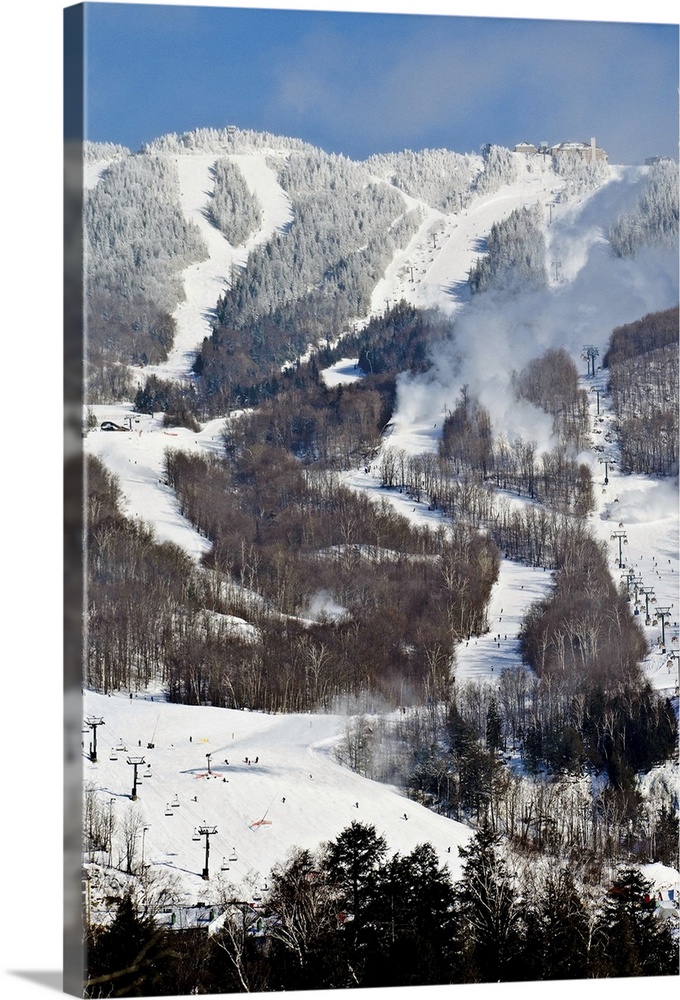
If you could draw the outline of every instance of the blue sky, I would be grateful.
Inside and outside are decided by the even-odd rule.
[[[598,140],[614,162],[636,163],[655,153],[678,156],[678,25],[521,19],[164,5],[87,3],[86,7],[87,135],[93,140],[118,142],[133,149],[162,134],[228,124],[300,137],[327,150],[360,159],[374,152],[444,146],[461,152],[476,151],[486,141],[508,146],[520,141]]]

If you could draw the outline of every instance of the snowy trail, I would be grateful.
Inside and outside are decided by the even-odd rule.
[[[500,565],[498,579],[492,591],[487,613],[489,632],[460,643],[456,649],[454,676],[457,684],[481,680],[498,684],[502,670],[522,666],[518,634],[523,620],[530,605],[546,596],[552,583],[552,573],[503,559]]]
[[[181,513],[176,495],[165,483],[164,458],[166,449],[178,448],[183,450],[213,452],[219,451],[224,420],[216,419],[205,424],[198,435],[184,428],[164,429],[162,425],[162,415],[135,414],[131,404],[91,406],[99,424],[104,420],[112,420],[119,425],[125,425],[126,419],[132,420],[132,430],[120,432],[91,431],[84,440],[85,453],[98,457],[112,473],[118,477],[122,492],[122,511],[128,517],[145,522],[153,527],[156,539],[161,542],[168,541],[178,545],[196,561],[211,550],[211,543],[194,528]]]
[[[508,217],[514,209],[548,201],[562,186],[559,178],[542,163],[533,163],[531,171],[526,157],[517,154],[520,179],[492,195],[476,198],[462,213],[446,214],[425,206],[426,218],[405,249],[397,253],[374,290],[371,301],[372,314],[383,313],[386,301],[393,303],[403,298],[414,305],[425,308],[435,306],[450,314],[469,299],[467,280],[470,269],[485,249],[486,239],[492,225]]]
[[[188,377],[195,354],[203,339],[211,334],[217,300],[230,283],[233,267],[244,267],[249,251],[265,242],[278,230],[284,229],[292,219],[290,199],[279,186],[276,171],[265,162],[268,154],[262,152],[228,156],[240,167],[250,191],[258,197],[263,210],[262,226],[242,246],[233,247],[205,215],[214,186],[211,170],[217,158],[216,153],[197,153],[173,156],[179,173],[181,206],[187,219],[197,225],[208,248],[209,259],[191,265],[183,274],[185,300],[179,304],[174,314],[176,325],[175,342],[166,362],[142,369],[137,373],[141,382],[151,373],[163,378],[180,379]]]

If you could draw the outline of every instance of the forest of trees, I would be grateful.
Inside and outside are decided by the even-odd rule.
[[[509,149],[493,144],[488,144],[483,147],[483,159],[484,169],[477,177],[475,185],[476,194],[490,194],[497,190],[504,185],[512,184],[517,179],[518,173],[517,158]]]
[[[248,328],[258,352],[281,362],[292,360],[310,344],[340,333],[349,320],[367,313],[371,292],[395,250],[406,244],[421,219],[417,210],[409,211],[402,196],[390,186],[373,180],[365,168],[346,158],[317,151],[292,153],[279,167],[279,182],[291,199],[294,217],[287,232],[275,234],[266,244],[250,252],[245,273],[238,275],[216,305],[219,324],[230,329]]]
[[[572,543],[563,554],[550,596],[532,606],[525,618],[521,635],[523,658],[536,672],[538,676],[566,677],[577,687],[585,677],[592,683],[608,688],[627,685],[639,678],[639,663],[647,652],[643,630],[633,616],[625,592],[616,588],[610,574],[606,544],[597,542],[584,533],[572,538]]]
[[[250,191],[239,167],[231,160],[226,157],[220,157],[215,162],[212,169],[214,187],[209,204],[209,216],[232,246],[238,246],[246,242],[247,238],[260,226],[262,219],[262,208],[258,200]]]
[[[543,233],[543,210],[539,204],[531,208],[515,209],[507,219],[492,225],[487,241],[487,253],[471,268],[468,282],[473,294],[493,289],[510,293],[542,288],[547,284],[545,241]]]
[[[372,156],[364,163],[372,174],[389,182],[412,197],[424,200],[428,204],[445,212],[458,212],[469,203],[474,187],[484,173],[484,161],[477,155],[456,153],[445,149],[427,149],[419,151],[406,150],[399,153],[387,153]]]
[[[671,346],[677,346],[680,333],[680,311],[677,305],[670,309],[648,314],[636,321],[615,328],[610,335],[606,351],[603,358],[603,367],[606,369],[645,354]]]
[[[605,159],[592,162],[579,156],[562,155],[553,158],[553,164],[556,174],[565,180],[565,187],[556,196],[559,201],[567,201],[573,198],[578,198],[593,191],[605,181],[609,173],[609,166]]]
[[[111,160],[131,155],[130,151],[127,147],[117,144],[105,142],[94,142],[85,140],[82,147],[84,164],[108,164]]]
[[[296,137],[287,137],[263,131],[257,131],[235,127],[228,127],[223,129],[199,128],[179,134],[169,133],[142,145],[140,152],[152,154],[180,154],[187,151],[221,154],[242,154],[257,151],[266,151],[273,150],[286,152],[290,150],[311,151],[316,148]]]
[[[656,916],[651,884],[634,867],[622,866],[612,872],[603,889],[594,878],[579,879],[567,863],[545,865],[509,852],[488,827],[482,827],[459,852],[463,862],[461,878],[455,883],[428,842],[403,855],[389,851],[388,842],[373,826],[354,822],[316,850],[296,849],[269,873],[267,899],[258,905],[234,902],[237,896],[226,884],[214,900],[214,912],[226,910],[224,928],[210,938],[204,931],[165,930],[154,924],[153,886],[125,894],[109,927],[88,927],[86,997],[137,996],[384,987],[670,975],[678,973],[677,945],[668,926]]]
[[[652,165],[649,169],[644,188],[632,210],[618,218],[611,227],[608,236],[615,255],[622,257],[633,257],[646,247],[677,247],[679,228],[679,178],[677,161],[667,160]]]
[[[86,395],[90,403],[127,398],[132,394],[128,365],[156,363],[165,359],[174,339],[174,321],[171,314],[184,295],[180,272],[191,263],[206,258],[207,251],[197,227],[187,222],[180,208],[177,170],[170,161],[159,157],[130,155],[113,159],[94,188],[84,194],[84,255],[86,264],[85,315],[87,330],[86,372]]]
[[[521,371],[512,373],[512,382],[517,400],[525,399],[553,417],[555,448],[538,452],[536,443],[518,438],[510,443],[492,427],[490,413],[470,393],[468,386],[462,386],[459,403],[446,415],[439,448],[439,455],[443,465],[480,483],[493,482],[497,488],[539,500],[557,512],[585,515],[593,509],[594,501],[590,469],[576,455],[587,446],[589,427],[587,393],[578,387],[578,375],[574,363],[563,349],[550,350],[530,363]],[[445,492],[440,486],[435,496],[442,500]]]
[[[317,397],[321,390],[319,371],[342,357],[358,357],[358,366],[365,374],[386,376],[373,379],[370,385],[380,389],[391,412],[397,375],[401,371],[423,372],[431,365],[430,354],[433,344],[451,337],[451,325],[434,310],[422,311],[401,302],[387,308],[384,314],[373,318],[361,330],[355,326],[332,343],[328,339],[319,346],[309,362],[281,368],[265,349],[269,337],[278,338],[278,330],[274,325],[263,324],[262,337],[252,338],[249,328],[228,329],[220,326],[203,343],[193,368],[196,377],[192,391],[183,390],[184,404],[201,416],[223,414],[240,407],[256,405],[292,387],[298,392]],[[332,397],[325,392],[326,407]],[[388,411],[380,427],[389,419]]]
[[[622,472],[658,475],[677,475],[679,428],[678,400],[680,395],[678,350],[679,330],[678,306],[672,309],[648,315],[633,323],[617,328],[612,333],[602,364],[608,371],[612,408],[617,420],[617,434],[620,450]]]
[[[587,391],[578,387],[579,377],[575,363],[564,348],[548,350],[530,362],[519,372],[513,372],[513,385],[518,399],[525,399],[553,417],[552,433],[560,445],[572,447],[576,452],[583,451],[587,447],[589,426]]]

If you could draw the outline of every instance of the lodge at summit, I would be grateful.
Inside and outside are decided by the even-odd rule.
[[[528,142],[519,142],[512,151],[529,155],[541,154],[556,157],[568,157],[577,158],[588,162],[607,161],[607,153],[601,148],[597,147],[596,140],[593,136],[589,143],[583,142],[561,142],[551,146],[546,142],[541,142],[538,147]]]

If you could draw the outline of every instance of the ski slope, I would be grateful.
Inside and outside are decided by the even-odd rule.
[[[111,473],[117,476],[122,490],[121,509],[126,516],[143,522],[153,528],[156,541],[176,543],[197,562],[212,549],[210,541],[198,532],[182,514],[177,498],[165,481],[164,460],[166,450],[179,448],[190,451],[220,452],[220,436],[224,421],[219,419],[205,423],[198,435],[184,428],[165,429],[162,425],[162,414],[135,414],[131,404],[93,406],[89,408],[96,418],[97,426],[86,436],[85,453],[100,459]],[[112,421],[120,426],[129,426],[129,430],[109,432],[98,429],[103,421]]]
[[[505,219],[516,209],[542,204],[548,216],[547,205],[565,185],[542,159],[534,156],[531,161],[523,154],[515,154],[518,180],[489,195],[475,197],[461,213],[442,213],[409,197],[408,205],[419,204],[426,218],[405,249],[397,252],[374,290],[371,301],[371,312],[376,315],[384,311],[386,302],[392,304],[403,299],[417,307],[426,308],[436,307],[449,315],[469,300],[468,273],[478,258],[485,252],[486,238],[493,224]]]
[[[266,161],[269,157],[286,155],[277,150],[244,154],[232,154],[227,157],[239,166],[250,191],[259,200],[263,214],[261,226],[243,245],[233,247],[205,215],[214,187],[211,171],[217,158],[215,153],[189,152],[171,157],[177,168],[180,186],[180,203],[186,218],[197,226],[208,248],[209,258],[191,265],[183,274],[185,297],[173,314],[176,324],[175,340],[167,360],[161,364],[135,370],[141,384],[151,373],[166,379],[181,379],[189,377],[192,363],[203,339],[210,336],[215,318],[215,306],[219,297],[231,285],[233,269],[244,267],[249,253],[257,246],[267,241],[276,231],[286,229],[293,217],[290,200],[278,183],[276,172]]]
[[[470,829],[404,798],[395,788],[363,778],[338,764],[332,751],[344,737],[348,719],[333,715],[268,715],[244,711],[167,704],[156,694],[129,698],[126,693],[108,696],[84,692],[84,717],[104,720],[97,730],[97,763],[88,760],[93,729],[83,734],[84,779],[115,819],[112,865],[125,867],[123,831],[131,815],[138,817],[134,868],[141,864],[141,842],[144,826],[144,862],[153,881],[170,881],[178,902],[217,901],[228,884],[230,895],[256,903],[272,867],[297,847],[314,849],[336,836],[354,820],[373,825],[385,837],[391,852],[408,853],[421,843],[430,842],[455,879],[461,872],[457,847],[468,842]],[[120,872],[96,873],[92,901],[93,911],[103,902],[113,877],[120,881]],[[209,881],[202,879],[206,840],[192,840],[196,827],[214,826],[217,832],[210,840]],[[131,802],[134,769],[127,761],[136,757],[145,760],[139,770],[138,802]]]

